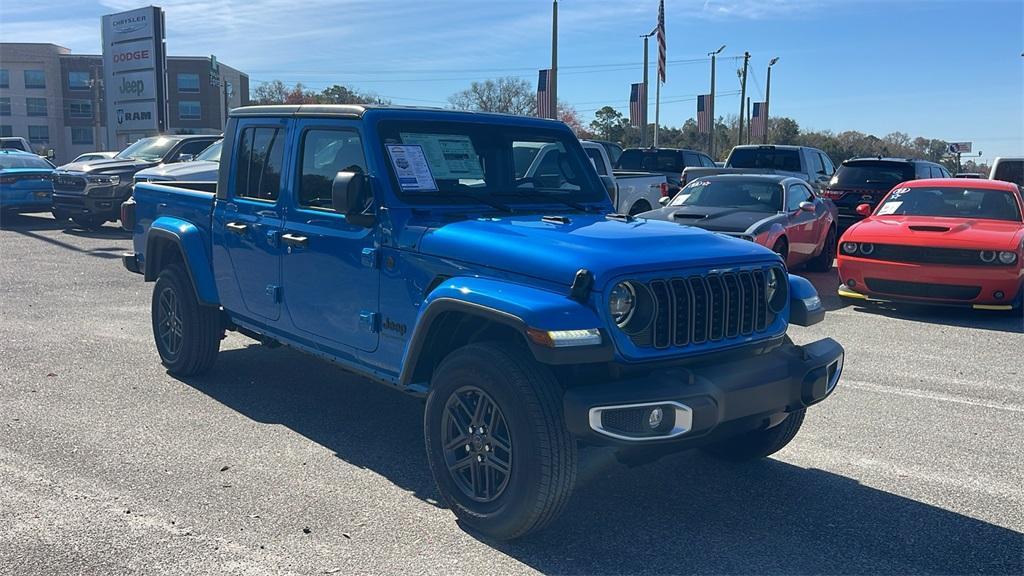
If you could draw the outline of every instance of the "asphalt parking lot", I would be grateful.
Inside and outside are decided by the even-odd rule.
[[[0,574],[409,574],[944,573],[1024,573],[1024,317],[1012,314],[915,307],[844,307],[835,296],[834,274],[810,275],[831,311],[822,325],[790,331],[798,344],[829,335],[847,347],[846,369],[836,395],[810,413],[796,441],[770,460],[746,465],[725,464],[696,453],[683,453],[634,469],[592,457],[567,513],[546,531],[513,543],[484,542],[461,530],[448,510],[439,507],[423,449],[421,403],[285,348],[266,349],[238,335],[229,336],[211,375],[182,381],[165,374],[153,347],[149,317],[150,285],[123,269],[118,255],[129,247],[129,237],[111,224],[99,232],[65,230],[45,214],[5,218],[0,231]]]

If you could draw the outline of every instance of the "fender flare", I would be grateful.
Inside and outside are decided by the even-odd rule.
[[[146,249],[144,261],[144,272],[146,281],[153,281],[160,272],[156,267],[159,260],[153,256],[157,240],[166,240],[177,246],[183,258],[184,264],[199,302],[205,305],[220,305],[211,263],[206,250],[206,244],[199,229],[192,223],[177,218],[161,217],[154,220],[146,235]]]
[[[432,324],[444,313],[459,312],[485,319],[511,328],[522,335],[535,359],[544,364],[580,364],[612,361],[614,354],[613,344],[600,319],[590,307],[569,298],[567,294],[560,294],[539,288],[488,279],[467,277],[456,277],[445,280],[424,299],[411,337],[405,351],[398,383],[402,387],[412,384],[413,373],[425,346]],[[527,328],[550,330],[602,328],[602,341],[600,345],[555,349],[534,344],[527,335]]]

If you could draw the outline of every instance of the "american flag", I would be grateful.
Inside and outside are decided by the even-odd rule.
[[[711,112],[710,107],[711,97],[710,93],[705,95],[698,95],[697,100],[697,118],[698,132],[704,134],[709,134],[711,125]]]
[[[647,102],[646,89],[643,83],[635,83],[631,85],[630,106],[629,111],[631,127],[641,127],[645,125],[646,121],[646,112]]]
[[[551,117],[551,107],[549,87],[549,82],[551,69],[540,69],[539,74],[537,88],[537,95],[536,112],[538,117],[543,118],[547,118]]]
[[[753,105],[750,126],[752,138],[762,138],[765,134],[766,106],[766,102],[754,102]]]
[[[664,0],[661,0],[659,5],[658,22],[656,30],[659,51],[658,60],[658,77],[660,82],[664,83],[666,80],[666,40],[664,10]]]

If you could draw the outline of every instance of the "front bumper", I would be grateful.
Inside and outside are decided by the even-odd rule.
[[[113,197],[92,197],[85,195],[53,192],[53,211],[68,216],[90,216],[101,217],[107,220],[119,220],[121,204],[131,194],[123,193]]]
[[[841,284],[839,294],[844,297],[870,300],[897,301],[966,306],[978,308],[1010,309],[1015,301],[1024,281],[1024,271],[1019,264],[1011,266],[969,266],[927,265],[860,258],[842,255],[836,260]]]
[[[804,346],[796,346],[789,342],[763,354],[749,354],[730,360],[699,366],[677,367],[656,370],[644,376],[570,388],[563,397],[563,407],[568,428],[573,435],[589,444],[621,446],[659,445],[676,449],[695,447],[780,422],[786,414],[820,402],[832,393],[841,375],[844,349],[832,339],[824,339]],[[658,405],[664,406],[666,414],[673,413],[675,419],[661,434],[645,436],[625,434],[603,415],[611,415],[619,407],[630,410],[639,405],[641,410]],[[615,423],[624,421],[616,415]]]

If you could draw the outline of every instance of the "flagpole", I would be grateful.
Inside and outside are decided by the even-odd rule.
[[[656,82],[656,98],[655,121],[654,128],[653,147],[657,148],[659,144],[659,135],[660,113],[660,89],[661,83],[659,78]]]
[[[641,113],[640,126],[640,148],[646,147],[647,125],[646,119],[647,109],[648,71],[648,47],[650,34],[642,36],[644,41],[643,60],[643,88],[644,86],[643,100],[640,104]]]
[[[559,118],[557,107],[557,41],[558,37],[557,30],[558,4],[557,0],[553,0],[552,11],[552,50],[551,52],[552,60],[550,76],[550,100],[551,104],[550,109],[551,118],[555,119]]]

